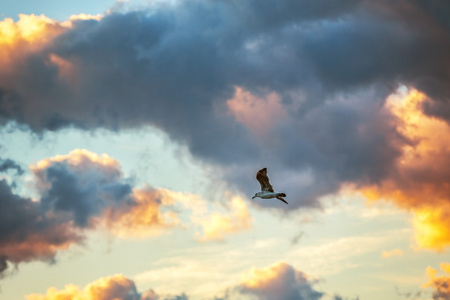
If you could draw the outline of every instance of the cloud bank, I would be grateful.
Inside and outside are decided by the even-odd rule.
[[[289,195],[289,208],[268,202],[254,202],[258,205],[289,211],[307,207],[320,207],[319,198],[338,192],[343,186],[351,185],[372,198],[389,198],[400,207],[414,212],[419,246],[442,250],[450,244],[445,229],[449,205],[448,190],[449,182],[445,167],[449,150],[440,143],[434,156],[424,146],[430,133],[427,121],[417,124],[402,113],[402,109],[389,102],[390,97],[398,92],[401,85],[426,97],[416,109],[422,116],[446,126],[450,117],[449,109],[450,49],[448,13],[450,5],[446,0],[418,1],[370,1],[366,0],[324,1],[319,5],[313,1],[277,0],[267,1],[207,1],[191,0],[168,7],[156,7],[143,11],[113,12],[100,17],[81,17],[68,22],[57,22],[42,16],[21,16],[17,23],[7,18],[0,23],[0,124],[12,122],[38,133],[72,127],[88,130],[103,128],[115,130],[153,126],[166,132],[175,141],[187,145],[193,156],[217,167],[225,180],[245,194],[252,195],[258,187],[253,175],[260,167],[268,167],[273,186]],[[414,186],[423,188],[419,194],[427,194],[426,205],[419,203]],[[84,209],[102,210],[96,207],[70,207],[76,217]],[[77,225],[88,226],[91,219],[76,218]],[[443,209],[434,211],[437,203]],[[428,226],[444,231],[428,230]]]
[[[206,298],[209,299],[256,299],[260,300],[271,299],[288,300],[292,299],[299,300],[320,300],[326,294],[313,289],[314,281],[310,280],[307,275],[300,271],[285,263],[279,263],[262,269],[252,268],[244,277],[240,285],[227,290],[224,297],[210,295],[214,298]],[[127,278],[120,274],[108,277],[101,278],[89,284],[82,289],[74,285],[66,285],[65,289],[61,290],[54,288],[49,288],[45,295],[32,294],[26,296],[26,300],[50,300],[63,299],[84,300],[107,300],[111,299],[126,300],[188,300],[189,296],[184,293],[177,296],[160,295],[152,289],[145,292],[138,292],[133,280]],[[344,298],[334,295],[333,299],[339,300]]]

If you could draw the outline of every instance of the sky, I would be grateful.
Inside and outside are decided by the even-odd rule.
[[[0,6],[0,266],[0,299],[13,300],[188,300],[374,300],[385,299],[450,300],[450,84],[450,3],[445,0],[340,0],[278,0],[38,1],[17,0]],[[288,205],[275,199],[251,198],[260,188],[255,172],[265,167],[274,190],[285,193]]]

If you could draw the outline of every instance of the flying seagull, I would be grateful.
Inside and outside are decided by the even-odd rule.
[[[278,193],[274,192],[273,188],[269,181],[269,179],[267,175],[267,168],[263,168],[257,172],[256,177],[261,186],[261,191],[256,193],[255,194],[252,198],[258,197],[264,199],[276,198],[277,199],[287,204],[289,204],[281,197],[286,197],[286,193]]]

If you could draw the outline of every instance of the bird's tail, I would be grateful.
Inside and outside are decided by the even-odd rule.
[[[287,204],[289,203],[282,198],[283,197],[277,197],[277,199]]]
[[[276,198],[281,201],[287,204],[289,203],[287,202],[281,197],[286,197],[286,194],[284,193],[278,193],[277,197]]]

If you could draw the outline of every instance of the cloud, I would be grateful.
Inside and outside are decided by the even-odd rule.
[[[56,300],[61,299],[84,300],[109,300],[113,299],[120,300],[187,300],[188,298],[184,295],[175,296],[175,298],[163,298],[151,289],[142,293],[138,292],[134,282],[120,274],[118,274],[113,276],[101,278],[89,284],[82,289],[74,285],[66,285],[65,289],[61,290],[57,290],[56,288],[49,288],[45,295],[32,294],[26,296],[26,300]]]
[[[423,285],[423,287],[427,288],[433,288],[433,300],[445,300],[450,299],[450,276],[448,276],[450,273],[450,264],[445,263],[441,263],[440,269],[447,275],[443,276],[438,276],[438,271],[430,267],[427,268],[426,273],[430,280],[429,282]]]
[[[405,92],[392,95],[387,101],[386,106],[398,119],[398,129],[410,142],[402,146],[402,154],[386,176],[374,185],[362,187],[361,190],[368,199],[374,200],[383,199],[391,201],[399,207],[413,212],[413,221],[417,243],[420,247],[441,250],[450,245],[448,216],[450,212],[450,193],[448,179],[450,175],[449,171],[446,167],[450,162],[450,156],[448,138],[450,134],[450,126],[445,121],[426,115],[422,109],[425,103],[430,102],[426,95],[415,90]]]
[[[38,259],[51,261],[59,250],[68,248],[72,243],[82,243],[82,235],[72,224],[69,220],[59,215],[53,215],[49,212],[43,211],[39,203],[35,202],[30,199],[21,197],[13,193],[11,188],[5,180],[0,180],[0,201],[2,209],[0,213],[0,267],[0,276],[8,268],[8,261],[16,264],[20,262],[25,262]]]
[[[9,262],[17,264],[34,260],[54,260],[57,252],[66,249],[74,244],[79,244],[83,242],[86,231],[101,227],[109,228],[112,233],[122,237],[126,233],[132,236],[147,236],[178,224],[177,215],[169,209],[174,202],[166,190],[158,190],[148,186],[142,189],[134,188],[129,180],[124,178],[118,161],[105,154],[100,155],[83,149],[76,149],[65,155],[60,155],[40,161],[30,167],[35,179],[40,198],[36,201],[16,195],[5,180],[0,180],[0,202],[2,209],[0,213],[0,275],[6,270]],[[168,210],[163,212],[163,207]]]
[[[274,187],[288,195],[289,206],[255,200],[256,205],[292,213],[299,208],[320,206],[319,198],[338,192],[343,186],[352,185],[374,199],[378,197],[392,198],[399,207],[411,210],[415,214],[419,245],[437,250],[447,246],[445,235],[427,233],[432,224],[446,225],[448,175],[441,166],[448,165],[448,148],[443,147],[449,133],[445,129],[449,116],[450,45],[448,38],[450,27],[446,18],[450,5],[444,1],[366,1],[362,0],[324,1],[319,6],[313,1],[273,0],[264,5],[257,1],[192,1],[138,11],[112,12],[101,17],[78,18],[68,25],[43,17],[21,16],[18,22],[7,19],[1,22],[0,97],[0,124],[12,122],[40,133],[72,126],[85,130],[100,128],[115,130],[153,126],[166,132],[174,141],[186,145],[194,156],[217,168],[217,172],[234,188],[247,195],[253,195],[258,186],[253,174],[261,167],[267,167]],[[408,107],[396,106],[390,99],[402,85],[427,97],[418,110],[426,121],[416,124],[403,113]],[[94,213],[102,207],[70,207],[79,225],[90,226],[82,210]],[[423,205],[417,200],[432,198]],[[436,213],[433,208],[443,206],[443,210]],[[425,132],[433,142],[426,142]]]
[[[378,255],[382,250],[391,245],[394,241],[398,241],[398,236],[408,236],[412,230],[408,229],[387,230],[377,234],[369,234],[351,236],[329,239],[313,245],[304,245],[300,247],[291,248],[285,257],[288,261],[302,261],[302,270],[308,273],[313,273],[322,276],[328,276],[341,273],[346,270],[351,270],[365,265],[370,262],[363,260],[355,260],[355,258],[370,255]]]
[[[314,281],[308,279],[307,275],[300,271],[285,263],[279,263],[263,269],[258,269],[254,268],[245,276],[239,288],[241,293],[254,295],[258,299],[262,300],[266,299],[295,300],[316,300],[321,299],[324,294],[313,289]]]
[[[14,161],[10,159],[4,159],[0,158],[0,172],[5,172],[11,169],[15,169],[17,174],[20,175],[21,175],[25,172],[24,171],[21,166]]]
[[[382,257],[384,258],[388,258],[394,256],[403,256],[403,250],[399,249],[394,249],[389,251],[383,250],[382,253]]]
[[[246,91],[239,87],[235,87],[235,93],[233,97],[226,102],[229,111],[236,119],[240,123],[242,123],[252,131],[256,136],[260,137],[267,136],[273,127],[278,123],[280,123],[283,118],[287,117],[287,113],[281,102],[280,96],[275,93],[268,94],[264,99],[256,96],[247,91]]]
[[[41,205],[57,212],[66,212],[72,216],[76,226],[81,227],[91,227],[95,226],[96,216],[101,215],[107,207],[116,205],[120,207],[123,202],[131,201],[130,196],[132,189],[131,184],[127,183],[122,177],[122,173],[118,162],[105,154],[101,156],[83,149],[76,149],[65,155],[58,155],[53,158],[41,160],[34,166],[30,167],[37,180],[37,186],[41,195]]]
[[[141,189],[134,189],[132,193],[132,202],[128,205],[119,207],[111,206],[105,211],[104,217],[107,227],[116,235],[124,238],[129,237],[146,237],[161,232],[161,229],[167,229],[179,225],[180,221],[176,212],[171,209],[165,212],[161,211],[164,206],[169,207],[175,204],[175,200],[172,196],[172,192],[164,189],[156,189],[148,187]]]

